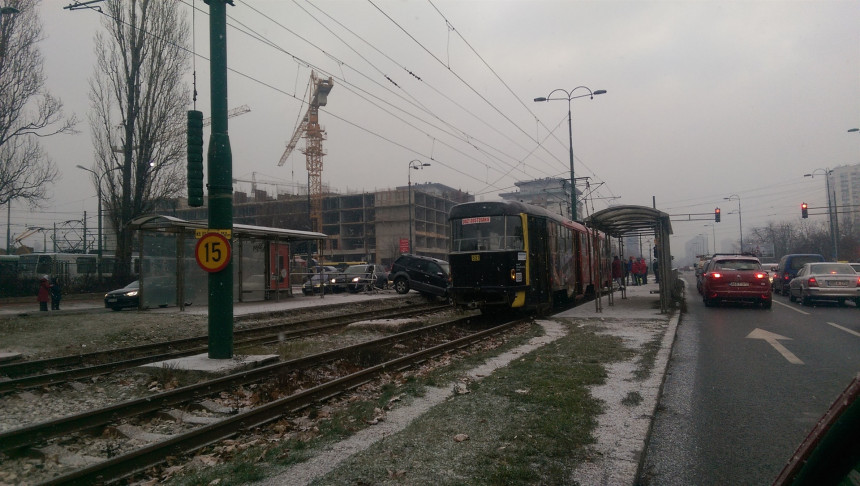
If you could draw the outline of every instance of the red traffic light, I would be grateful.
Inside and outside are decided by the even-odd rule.
[[[720,222],[720,215],[721,215],[719,207],[716,207],[714,213],[714,218],[715,222]]]
[[[807,203],[803,202],[801,205],[802,218],[808,218],[808,208]]]

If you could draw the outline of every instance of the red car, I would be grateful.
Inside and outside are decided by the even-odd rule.
[[[739,255],[715,255],[702,280],[702,292],[704,304],[709,307],[725,301],[760,304],[765,309],[770,309],[772,305],[772,298],[771,285],[768,273],[762,269],[760,261],[755,256]]]

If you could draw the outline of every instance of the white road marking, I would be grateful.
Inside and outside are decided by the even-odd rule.
[[[797,308],[797,306],[792,303],[793,304],[786,304],[782,302],[776,300],[772,300],[772,302],[783,306],[804,315],[810,315],[810,313]]]
[[[753,339],[761,339],[767,342],[792,364],[797,364],[801,365],[805,363],[779,343],[778,340],[791,340],[793,339],[761,329],[756,328],[746,337]]]
[[[855,336],[860,337],[860,332],[854,331],[850,329],[844,327],[832,322],[828,322],[826,323],[836,328],[846,332]]]

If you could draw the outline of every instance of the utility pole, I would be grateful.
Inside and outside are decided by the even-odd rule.
[[[232,0],[205,0],[210,8],[210,78],[212,121],[212,130],[208,150],[208,163],[209,213],[208,225],[210,231],[227,230],[232,234],[233,223],[232,212],[232,156],[228,132],[226,14],[226,4],[234,5]],[[224,268],[219,271],[208,273],[208,358],[213,359],[229,359],[233,357],[233,261],[229,261]]]

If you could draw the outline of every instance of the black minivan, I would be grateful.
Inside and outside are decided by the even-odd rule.
[[[402,254],[393,264],[389,276],[398,294],[405,294],[413,289],[425,295],[440,296],[446,296],[449,283],[450,268],[447,261],[429,257],[407,254]]]
[[[805,263],[825,262],[825,257],[819,254],[789,254],[783,256],[780,260],[772,283],[773,293],[784,295],[789,295],[789,283],[794,278]]]

